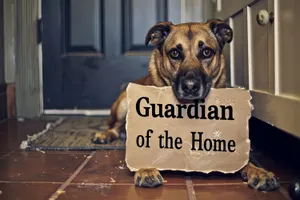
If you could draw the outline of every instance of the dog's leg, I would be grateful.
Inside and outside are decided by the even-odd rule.
[[[143,168],[145,169],[140,169],[135,173],[134,178],[134,182],[136,186],[141,187],[147,187],[149,188],[158,186],[163,184],[164,182],[164,180],[159,171],[155,168]]]
[[[94,138],[91,140],[95,143],[102,144],[113,142],[112,141],[117,139],[121,136],[119,135],[121,130],[125,124],[125,120],[127,112],[128,107],[127,104],[127,96],[126,91],[123,91],[118,98],[113,104],[112,109],[111,107],[111,112],[108,123],[110,128],[106,131],[102,132],[96,132]]]
[[[261,191],[269,191],[277,189],[279,187],[279,183],[276,179],[275,175],[273,173],[266,170],[262,168],[257,167],[252,163],[250,162],[240,171],[243,181],[247,182],[250,187]]]

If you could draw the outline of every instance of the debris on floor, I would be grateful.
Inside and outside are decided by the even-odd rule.
[[[23,118],[17,118],[17,121],[20,122],[24,122],[26,120]]]
[[[57,193],[60,194],[64,194],[66,192],[63,190],[59,190],[61,189],[57,190]]]
[[[44,154],[45,154],[45,151],[41,150],[37,148],[36,151],[40,152]]]
[[[111,179],[110,183],[111,182],[115,183],[116,182],[113,178],[109,178]]]

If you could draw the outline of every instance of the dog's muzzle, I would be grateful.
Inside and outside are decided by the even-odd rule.
[[[188,70],[190,71],[183,72],[179,72],[176,76],[174,81],[173,82],[173,91],[176,97],[179,101],[182,100],[201,100],[206,98],[210,90],[212,84],[210,78],[203,72],[199,70]]]

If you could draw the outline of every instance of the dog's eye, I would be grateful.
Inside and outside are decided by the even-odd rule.
[[[202,54],[204,58],[208,58],[212,57],[213,53],[213,51],[212,50],[207,48],[208,49],[204,49],[202,52]]]
[[[174,59],[177,59],[180,55],[178,51],[177,50],[173,50],[170,52],[170,56]]]

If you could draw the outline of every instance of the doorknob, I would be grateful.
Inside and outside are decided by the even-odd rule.
[[[269,22],[272,23],[274,22],[274,15],[272,11],[269,15],[268,11],[264,10],[260,10],[257,14],[256,19],[258,24],[262,26],[263,26],[269,23]]]

